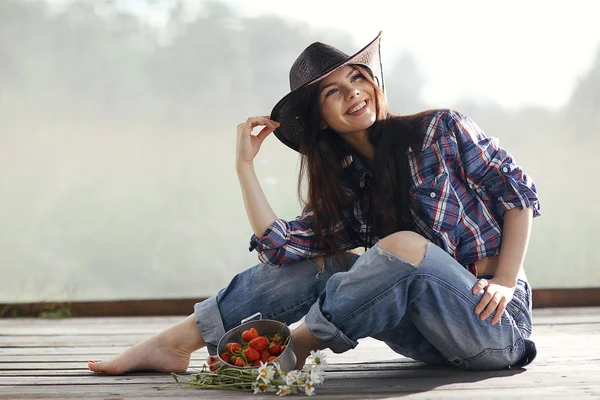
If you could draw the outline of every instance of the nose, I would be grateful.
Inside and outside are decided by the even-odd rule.
[[[346,93],[346,99],[349,100],[350,100],[356,97],[360,94],[360,91],[358,89],[354,88],[348,88],[347,92]]]

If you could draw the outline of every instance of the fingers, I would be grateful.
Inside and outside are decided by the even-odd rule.
[[[497,308],[502,298],[501,294],[499,293],[495,293],[491,298],[487,304],[483,312],[481,312],[480,316],[480,320],[486,320]]]
[[[260,142],[264,141],[265,138],[277,128],[273,128],[266,126],[268,127],[265,127],[256,135]]]
[[[491,322],[492,325],[494,325],[500,321],[504,312],[506,309],[508,302],[507,298],[502,298],[504,299],[501,299],[496,309],[495,314]]]
[[[493,326],[500,321],[505,310],[512,296],[506,293],[506,289],[501,286],[489,284],[491,283],[484,279],[479,279],[473,288],[473,294],[479,294],[483,289],[485,291],[475,309],[475,313],[479,315],[479,319],[483,321],[488,319],[493,314],[492,320],[490,321]]]
[[[488,291],[486,291],[483,295],[476,307],[475,309],[475,313],[479,315],[484,311],[492,299],[494,294]],[[481,318],[482,316],[481,314],[480,319],[484,319],[486,318]]]
[[[269,117],[263,116],[261,117],[249,117],[244,123],[238,124],[238,130],[243,130],[245,129],[251,132],[253,128],[262,125],[269,127],[272,127],[274,131],[280,125],[278,122],[271,120]]]
[[[487,280],[485,279],[479,279],[474,286],[472,290],[472,293],[476,295],[486,288],[489,284]]]

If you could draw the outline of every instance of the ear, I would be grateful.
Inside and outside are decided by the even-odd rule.
[[[320,129],[323,130],[327,129],[328,127],[328,126],[323,120],[320,125]]]

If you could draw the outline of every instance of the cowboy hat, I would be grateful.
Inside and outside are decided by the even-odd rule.
[[[354,55],[350,56],[332,46],[319,42],[311,43],[300,55],[291,67],[289,76],[291,91],[276,104],[271,113],[271,119],[281,124],[274,132],[277,138],[283,143],[294,150],[299,151],[301,138],[307,125],[308,104],[312,85],[322,80],[335,71],[346,66],[356,64],[366,67],[371,74],[373,79],[380,89],[384,91],[383,73],[380,54],[380,43],[382,32],[380,32],[375,39]]]

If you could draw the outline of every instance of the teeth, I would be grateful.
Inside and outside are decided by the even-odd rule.
[[[362,109],[362,108],[366,106],[366,101],[364,101],[360,103],[360,104],[348,111],[348,114],[352,114]]]

